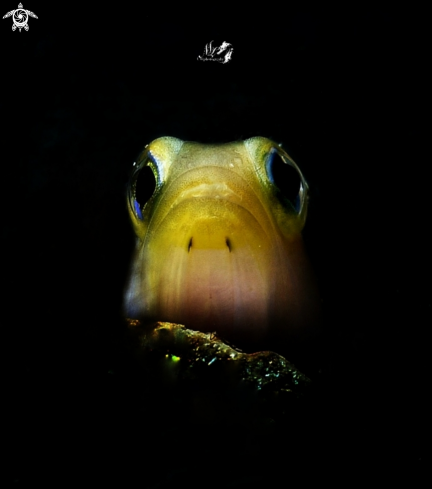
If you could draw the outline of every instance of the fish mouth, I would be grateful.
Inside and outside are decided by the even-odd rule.
[[[265,285],[269,281],[269,276],[275,269],[269,258],[275,254],[275,245],[269,229],[265,229],[252,213],[243,206],[228,200],[220,200],[216,198],[188,193],[187,197],[170,210],[153,230],[149,227],[143,260],[147,264],[146,271],[147,290],[145,294],[152,303],[151,308],[159,312],[154,316],[160,319],[184,324],[189,328],[202,331],[222,331],[230,329],[233,336],[237,336],[245,321],[255,325],[250,329],[256,333],[265,326],[270,291]]]

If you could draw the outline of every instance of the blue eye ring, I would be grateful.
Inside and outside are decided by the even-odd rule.
[[[135,198],[133,201],[134,205],[134,209],[137,216],[140,220],[143,220],[143,217],[139,204]]]

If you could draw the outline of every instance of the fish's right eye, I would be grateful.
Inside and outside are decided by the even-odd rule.
[[[269,179],[278,189],[282,198],[290,203],[293,208],[298,214],[300,207],[300,199],[301,177],[296,168],[295,168],[282,158],[281,154],[277,150],[270,153],[267,165],[267,172]]]

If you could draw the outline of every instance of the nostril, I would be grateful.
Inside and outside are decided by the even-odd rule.
[[[201,232],[198,231],[194,236],[190,237],[184,249],[186,249],[188,253],[191,253],[205,250],[210,251],[222,250],[232,252],[233,248],[232,242],[229,237],[225,237],[211,233]]]

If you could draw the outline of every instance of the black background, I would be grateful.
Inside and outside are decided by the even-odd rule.
[[[29,32],[12,32],[10,18],[0,22],[1,39],[2,265],[2,404],[7,407],[4,422],[8,480],[16,486],[32,487],[38,482],[61,488],[70,480],[122,486],[162,487],[183,482],[189,486],[264,484],[279,474],[287,485],[297,473],[306,479],[317,475],[348,483],[379,468],[382,475],[395,477],[404,468],[414,478],[426,463],[427,332],[431,319],[426,153],[422,151],[424,106],[422,91],[424,66],[417,55],[422,44],[421,13],[357,7],[337,9],[285,6],[283,11],[264,6],[233,13],[227,5],[194,10],[117,5],[115,9],[100,5],[80,9],[61,5],[51,9],[34,2],[23,5],[39,17],[29,20]],[[310,212],[304,235],[319,280],[325,315],[325,333],[318,363],[309,368],[319,390],[304,419],[314,427],[292,441],[288,420],[283,421],[276,437],[262,438],[249,433],[255,445],[234,425],[212,433],[212,418],[184,427],[181,407],[139,397],[140,381],[123,374],[121,299],[134,241],[125,206],[125,190],[133,160],[146,143],[163,135],[204,142],[224,142],[261,135],[282,143],[304,172],[311,186]],[[211,39],[217,45],[227,40],[235,49],[228,65],[196,60]],[[2,15],[17,6],[9,2]]]

